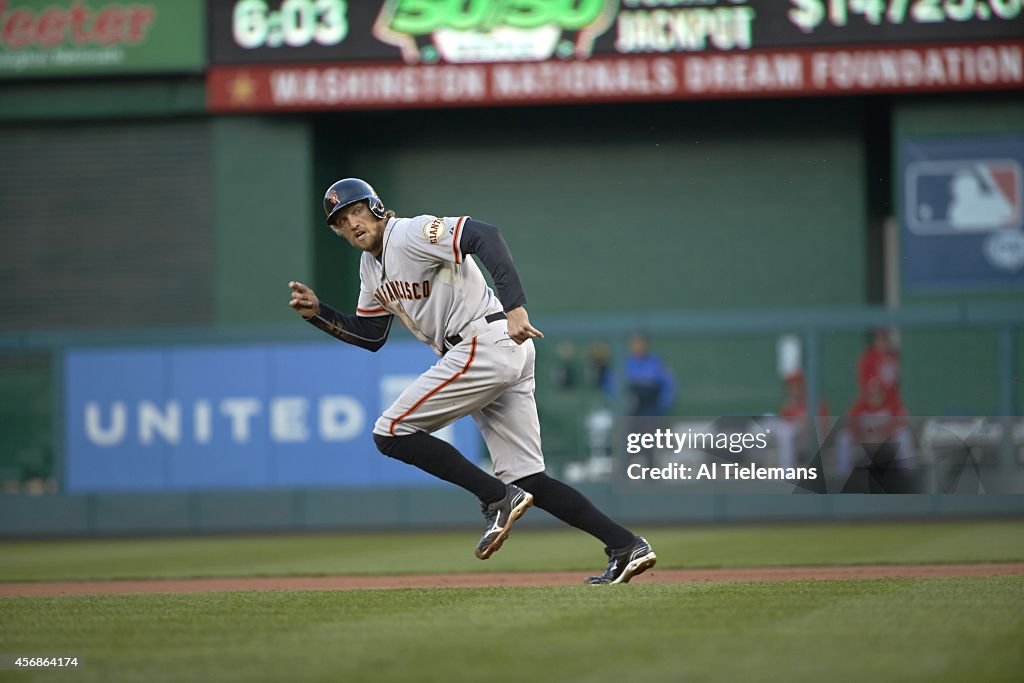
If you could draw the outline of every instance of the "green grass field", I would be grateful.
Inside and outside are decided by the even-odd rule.
[[[472,530],[434,534],[322,534],[316,535],[0,542],[0,581],[207,577],[578,570],[584,573],[604,568],[601,544],[573,529],[545,531],[516,531],[502,550],[486,563],[474,559],[472,551],[478,538]],[[638,529],[655,545],[661,568],[935,563],[1024,561],[1024,520],[961,522],[813,524],[793,525]]]
[[[805,581],[588,587],[206,593],[202,594],[0,598],[0,654],[80,655],[85,665],[78,671],[0,672],[0,680],[123,681],[651,681],[1017,681],[1024,678],[1024,576],[910,580]],[[8,581],[114,577],[158,577],[464,571],[581,570],[581,577],[601,564],[594,545],[578,532],[518,532],[495,558],[483,564],[472,558],[472,533],[337,535],[0,543],[0,579]],[[1021,561],[1024,557],[1024,520],[987,522],[812,525],[641,529],[657,546],[660,567],[820,565],[875,563]]]

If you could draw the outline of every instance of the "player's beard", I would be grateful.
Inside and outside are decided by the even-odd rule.
[[[382,247],[384,227],[382,222],[368,227],[364,230],[353,232],[351,236],[348,240],[351,245],[357,248],[375,255],[379,253]],[[361,233],[361,238],[357,235]]]

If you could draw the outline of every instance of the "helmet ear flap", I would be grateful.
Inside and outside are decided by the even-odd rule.
[[[376,196],[368,198],[368,207],[373,215],[382,219],[386,217],[386,210],[382,201],[377,197]]]

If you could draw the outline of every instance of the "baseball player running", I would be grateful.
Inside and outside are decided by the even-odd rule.
[[[379,451],[472,492],[480,501],[487,525],[474,553],[480,559],[488,559],[504,543],[513,525],[532,504],[603,541],[609,560],[604,574],[587,579],[592,584],[621,584],[655,565],[656,556],[647,541],[608,518],[577,490],[546,475],[534,394],[535,339],[544,335],[529,322],[524,292],[510,252],[498,228],[465,216],[399,218],[385,207],[374,189],[361,179],[349,178],[330,185],[323,200],[329,227],[363,253],[360,262],[360,292],[355,314],[345,314],[320,301],[311,287],[292,281],[290,306],[314,326],[341,340],[376,352],[384,344],[395,316],[439,357],[376,421],[372,435]],[[488,447],[494,467],[494,477],[484,472],[448,443],[431,434],[466,414],[474,418]],[[492,275],[497,293],[491,290],[470,254],[475,254]]]

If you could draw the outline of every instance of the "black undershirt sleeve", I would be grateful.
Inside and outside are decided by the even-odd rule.
[[[461,232],[459,248],[463,254],[476,254],[493,278],[498,297],[506,311],[525,305],[526,299],[521,280],[513,262],[511,253],[498,227],[470,218],[465,223]]]
[[[306,320],[314,326],[332,336],[346,342],[375,352],[383,346],[387,339],[394,315],[367,317],[341,313],[321,301],[319,313]]]

